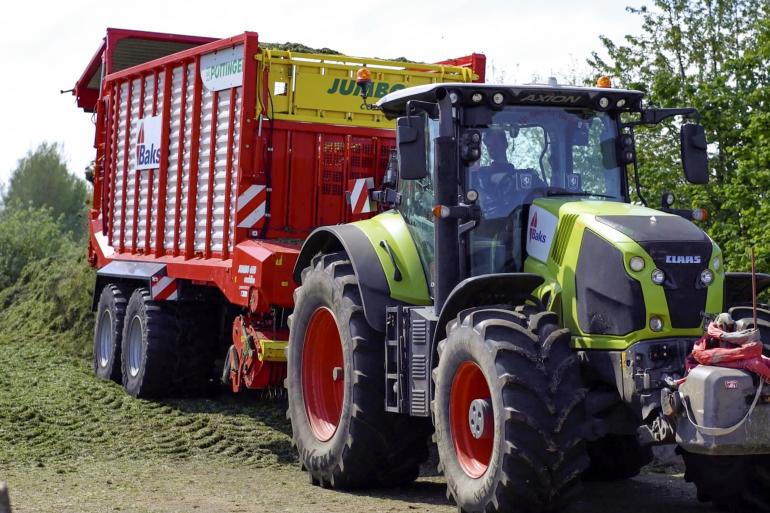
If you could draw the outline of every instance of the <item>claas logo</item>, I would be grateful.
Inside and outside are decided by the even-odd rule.
[[[160,166],[160,148],[156,148],[154,144],[151,144],[148,149],[144,142],[144,123],[141,122],[137,139],[136,154],[137,166]]]
[[[345,79],[335,78],[331,87],[327,90],[327,94],[337,94],[347,96],[352,94],[359,97],[361,93],[361,86],[357,85],[355,79]],[[373,82],[367,88],[367,97],[380,98],[388,94],[406,87],[403,83]]]

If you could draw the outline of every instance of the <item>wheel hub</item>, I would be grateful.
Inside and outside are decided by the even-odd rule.
[[[331,310],[326,307],[320,307],[312,314],[306,331],[302,359],[302,387],[306,413],[311,428],[316,438],[323,443],[330,440],[336,432],[341,416],[344,397],[344,374],[343,369],[344,361],[342,345],[336,320]]]
[[[99,322],[97,340],[98,338],[97,351],[97,355],[99,366],[103,368],[108,365],[111,354],[113,342],[112,338],[113,334],[112,316],[109,310],[105,310],[103,313]]]
[[[476,439],[489,438],[493,433],[492,405],[489,400],[483,399],[476,399],[471,402],[468,415],[469,426],[472,436]]]
[[[480,478],[486,471],[491,461],[494,443],[495,431],[491,393],[484,374],[478,364],[472,361],[464,361],[455,372],[450,393],[449,416],[451,435],[458,463],[466,475],[474,479]]]

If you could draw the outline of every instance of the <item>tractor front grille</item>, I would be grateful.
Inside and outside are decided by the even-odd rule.
[[[663,286],[673,328],[698,328],[702,323],[702,314],[705,310],[707,295],[707,288],[700,283],[700,274],[708,265],[712,251],[712,243],[707,239],[703,241],[661,242],[645,242],[639,243],[652,258],[658,268],[664,271],[666,277]]]

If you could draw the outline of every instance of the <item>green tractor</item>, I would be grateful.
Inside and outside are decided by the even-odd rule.
[[[573,500],[583,479],[619,479],[633,476],[652,459],[651,445],[677,443],[687,465],[686,478],[697,485],[699,500],[770,507],[770,458],[756,454],[770,453],[770,404],[755,401],[748,421],[726,434],[699,429],[705,423],[722,429],[739,421],[761,384],[747,373],[716,368],[687,382],[689,395],[677,390],[691,346],[703,333],[704,317],[730,310],[735,317],[751,317],[751,275],[725,272],[720,247],[691,222],[692,212],[673,209],[671,198],[658,210],[630,203],[628,168],[641,195],[636,170],[634,127],[678,116],[697,120],[695,109],[646,109],[641,92],[609,88],[564,87],[552,82],[547,85],[438,84],[400,90],[381,99],[376,107],[397,123],[397,146],[381,188],[369,194],[391,209],[368,220],[316,229],[304,243],[295,271],[296,291],[287,352],[289,415],[302,466],[316,485],[338,488],[401,485],[416,479],[433,437],[450,494],[462,512],[557,512]],[[681,126],[681,156],[688,182],[707,183],[707,146],[702,125],[687,122]],[[769,276],[759,275],[760,290],[770,284]],[[770,312],[760,308],[763,327]]]

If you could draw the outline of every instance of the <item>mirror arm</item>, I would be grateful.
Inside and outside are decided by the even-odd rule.
[[[630,126],[643,124],[646,125],[656,125],[669,118],[680,115],[685,117],[694,119],[696,121],[700,121],[701,116],[698,110],[694,108],[653,108],[649,109],[641,110],[641,118],[637,121],[631,122],[626,125]]]
[[[406,115],[411,116],[424,111],[430,118],[435,119],[439,117],[439,109],[436,103],[417,100],[409,100],[406,104]]]
[[[634,151],[633,161],[632,161],[634,181],[635,183],[635,189],[638,197],[644,206],[647,207],[648,203],[646,199],[642,193],[640,180],[639,175],[637,159],[636,153]],[[631,137],[635,139],[634,127],[633,125],[629,127]]]
[[[401,199],[401,194],[394,189],[389,187],[385,187],[381,190],[373,190],[370,194],[370,199],[387,207],[399,206]]]

